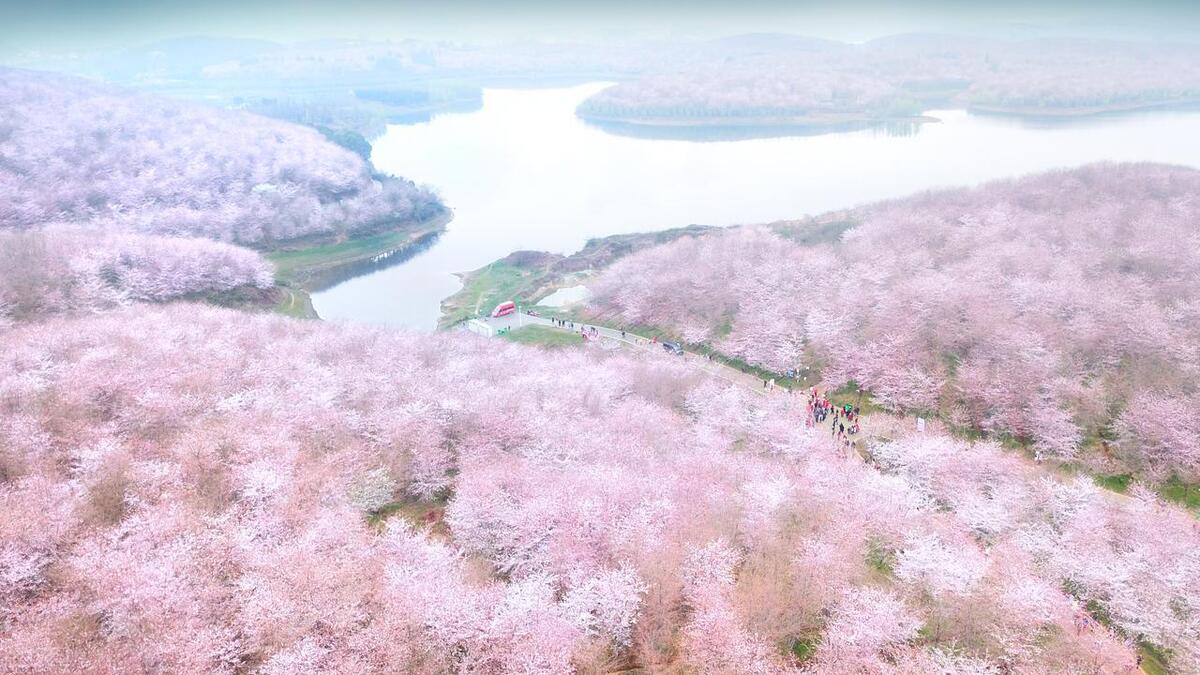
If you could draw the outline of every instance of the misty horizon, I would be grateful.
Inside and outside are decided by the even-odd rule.
[[[1019,38],[1056,36],[1117,39],[1194,41],[1200,21],[1200,6],[1188,2],[1160,1],[1129,7],[1124,3],[967,3],[930,1],[897,7],[878,2],[837,3],[757,1],[728,6],[723,3],[628,2],[615,4],[518,2],[512,3],[465,2],[429,5],[415,2],[392,3],[364,0],[341,2],[278,3],[270,0],[193,4],[176,2],[53,0],[34,4],[7,2],[0,6],[0,55],[8,59],[67,52],[145,47],[156,42],[199,37],[263,40],[286,45],[325,40],[391,41],[413,39],[482,43],[534,40],[554,42],[643,39],[702,39],[754,33],[776,33],[856,43],[891,35],[915,33],[957,33]]]

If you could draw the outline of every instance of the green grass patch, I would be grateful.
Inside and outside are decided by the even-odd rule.
[[[1193,511],[1200,510],[1200,484],[1187,482],[1177,475],[1173,475],[1159,487],[1159,493],[1164,499],[1181,505]]]
[[[962,440],[973,443],[988,440],[994,441],[1007,450],[1018,452],[1029,459],[1033,459],[1035,455],[1032,439],[1003,432],[988,432],[972,426],[960,426],[946,425],[952,435]],[[939,414],[927,413],[920,413],[928,419],[939,418]],[[914,411],[909,411],[913,414],[919,414]]]
[[[777,225],[773,229],[775,233],[802,246],[812,246],[829,243],[837,243],[844,232],[856,226],[859,222],[846,220],[827,222],[806,221],[798,223],[789,223]]]
[[[1133,481],[1133,475],[1127,474],[1105,475],[1099,475],[1092,477],[1097,485],[1105,489],[1125,495]]]
[[[895,563],[895,552],[880,541],[872,538],[868,542],[868,547],[866,557],[866,563],[873,570],[886,577],[892,577]]]
[[[714,335],[716,339],[724,338],[731,334],[733,330],[733,316],[727,316],[722,321],[720,325],[716,329]]]
[[[1109,612],[1106,607],[1095,599],[1090,599],[1085,604],[1085,609],[1095,620],[1110,630],[1115,629]]]
[[[1171,671],[1168,665],[1168,661],[1166,656],[1163,652],[1153,645],[1147,643],[1143,643],[1138,645],[1138,653],[1142,658],[1141,671],[1149,675],[1170,675]]]
[[[1168,675],[1172,672],[1168,665],[1169,659],[1167,653],[1153,644],[1143,641],[1139,641],[1137,647],[1138,653],[1142,658],[1141,671],[1153,675]],[[1124,633],[1114,624],[1107,608],[1101,603],[1094,599],[1088,599],[1084,606],[1090,616],[1102,625],[1120,635]],[[1062,589],[1069,595],[1078,599],[1083,599],[1079,589],[1072,581],[1068,580],[1063,583]]]
[[[517,328],[500,335],[503,339],[522,344],[537,345],[552,348],[558,348],[583,344],[584,340],[578,333],[539,325],[531,325]]]
[[[371,513],[367,517],[368,524],[377,529],[382,530],[390,519],[400,517],[407,521],[417,529],[431,527],[435,535],[447,532],[443,519],[446,503],[445,499],[426,501],[408,499],[391,502]]]
[[[312,304],[310,295],[306,291],[296,288],[280,286],[281,295],[279,301],[274,308],[275,312],[292,318],[311,319],[319,318]]]
[[[961,361],[961,357],[957,354],[952,352],[946,352],[942,354],[942,362],[946,369],[947,376],[950,378],[956,378]]]
[[[811,659],[816,652],[819,642],[819,638],[815,637],[803,637],[794,639],[791,643],[789,650],[798,663],[803,663]]]
[[[849,405],[860,408],[860,414],[869,414],[883,409],[874,403],[870,393],[860,388],[857,383],[851,381],[845,386],[828,394],[830,401],[836,406],[842,406]]]
[[[266,288],[244,286],[224,291],[193,294],[178,299],[182,302],[201,302],[212,305],[234,309],[244,312],[256,313],[271,312],[295,318],[314,319],[319,318],[312,305],[310,295],[301,289],[277,285]]]
[[[303,287],[311,281],[319,272],[366,260],[385,252],[401,248],[409,244],[414,237],[414,230],[409,228],[362,237],[354,237],[338,242],[333,242],[292,250],[283,250],[267,253],[265,257],[275,265],[276,279],[280,284],[289,284]]]
[[[512,300],[521,304],[524,299],[519,295],[526,287],[533,272],[513,266],[497,262],[467,274],[463,277],[464,288],[442,302],[441,326],[448,327],[465,320],[490,313],[498,303]]]

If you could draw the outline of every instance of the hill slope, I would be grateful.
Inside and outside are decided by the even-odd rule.
[[[0,228],[29,229],[51,220],[170,236],[196,236],[245,244],[266,245],[294,238],[375,229],[432,217],[444,210],[434,195],[406,180],[373,176],[370,165],[353,153],[326,141],[318,131],[239,112],[220,110],[137,93],[76,78],[14,69],[0,69],[0,204]]]
[[[1122,436],[1127,461],[1152,472],[1200,472],[1200,425],[1194,412],[1200,371],[1200,261],[1193,253],[1200,247],[1200,171],[1143,164],[1093,166],[989,184],[979,188],[937,191],[832,216],[855,223],[834,244],[805,246],[789,238],[801,238],[808,225],[746,228],[680,241],[639,253],[614,264],[593,288],[595,305],[636,323],[671,327],[688,340],[714,342],[721,350],[780,372],[799,364],[819,366],[832,384],[856,381],[893,409],[937,410],[959,425],[1027,437],[1043,451],[1070,457],[1085,432]],[[1179,416],[1143,415],[1143,404],[1159,411],[1184,410]]]
[[[410,334],[245,315],[197,306],[136,307],[99,317],[53,320],[0,333],[0,649],[13,669],[45,672],[75,670],[525,672],[673,667],[699,671],[789,672],[804,658],[815,671],[986,672],[1002,665],[1027,672],[1117,672],[1132,666],[1134,654],[1119,636],[1135,634],[1170,651],[1181,669],[1197,664],[1194,629],[1180,612],[1200,595],[1200,547],[1188,515],[1138,499],[1118,499],[1081,481],[1059,482],[988,444],[973,445],[892,430],[870,464],[834,445],[822,429],[804,429],[802,402],[785,396],[765,397],[699,377],[665,353],[636,356],[579,350],[541,351],[464,335]],[[1113,628],[1082,618],[1085,601]]]

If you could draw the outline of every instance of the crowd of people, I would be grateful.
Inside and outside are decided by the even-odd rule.
[[[839,444],[849,448],[852,444],[852,437],[860,433],[860,408],[849,404],[835,405],[830,401],[827,395],[820,394],[815,386],[810,393],[806,408],[807,410],[806,426],[810,428],[830,420],[831,428],[831,436],[835,438]]]
[[[599,330],[596,326],[581,325],[577,328],[573,320],[567,320],[554,317],[549,317],[553,326],[574,332],[577,332],[584,341],[599,340],[601,336]],[[625,332],[621,331],[622,338],[625,338]]]

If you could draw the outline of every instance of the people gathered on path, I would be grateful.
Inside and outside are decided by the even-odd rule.
[[[829,422],[831,436],[837,444],[849,450],[854,444],[854,437],[860,433],[860,407],[849,404],[835,405],[830,399],[827,392],[822,393],[815,385],[809,392],[806,407],[805,427],[810,428]],[[600,339],[600,333],[596,326],[581,325],[577,328],[573,320],[550,317],[552,325],[577,333],[586,341]],[[774,392],[777,388],[775,379],[761,378],[763,392]],[[798,392],[788,386],[781,389],[791,396]],[[704,354],[700,357],[709,362],[715,361],[712,354]],[[657,336],[651,336],[648,344],[657,345],[659,341]],[[800,369],[789,369],[788,375],[794,377]],[[627,332],[621,328],[620,335],[623,340],[627,338]],[[645,339],[635,337],[637,344],[646,344]]]
[[[809,394],[809,399],[806,405],[806,426],[810,428],[830,420],[831,435],[839,444],[848,448],[853,444],[852,437],[860,432],[859,424],[861,411],[859,407],[848,404],[836,406],[830,401],[827,395],[821,394],[815,386]]]

